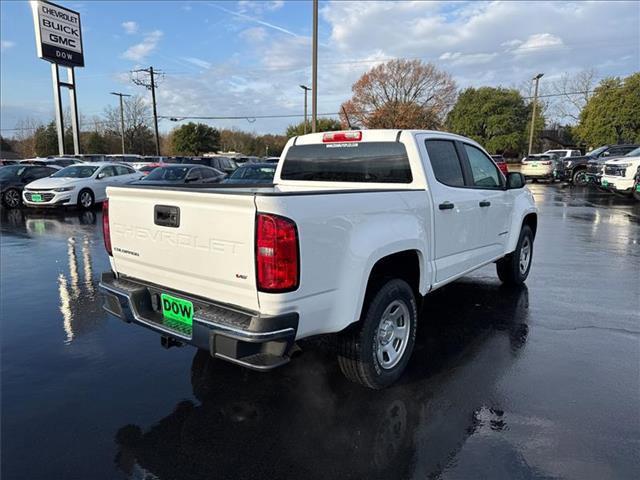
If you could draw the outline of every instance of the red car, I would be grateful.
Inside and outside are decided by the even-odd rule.
[[[501,155],[491,155],[492,158],[497,165],[500,170],[505,176],[505,177],[509,174],[507,164],[503,156]]]

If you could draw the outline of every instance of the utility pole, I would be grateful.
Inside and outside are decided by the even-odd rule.
[[[307,132],[307,122],[308,124],[307,117],[307,94],[309,90],[311,90],[312,89],[304,85],[299,85],[304,91],[304,129],[303,131],[305,135]]]
[[[534,98],[533,103],[531,124],[530,131],[528,153],[528,155],[531,155],[533,142],[533,138],[535,125],[536,112],[538,92],[539,82],[540,78],[545,74],[540,73],[533,78],[535,82]]]
[[[111,94],[119,97],[120,110],[121,130],[121,136],[122,154],[125,155],[125,135],[124,118],[123,97],[129,97],[132,95],[125,94],[118,92],[110,92]]]
[[[315,133],[317,129],[317,70],[318,38],[318,0],[313,0],[313,23],[312,58],[312,132]]]
[[[130,73],[144,73],[148,74],[150,79],[149,83],[144,79],[133,77],[132,78],[133,83],[140,86],[143,86],[151,91],[152,97],[152,104],[154,121],[154,125],[156,149],[156,155],[160,156],[160,150],[158,126],[158,120],[156,103],[155,88],[156,86],[155,75],[163,73],[160,71],[155,71],[151,65],[148,69],[143,69],[135,70]]]

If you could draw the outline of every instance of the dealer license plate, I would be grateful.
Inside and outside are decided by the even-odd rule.
[[[163,318],[163,324],[169,328],[185,335],[191,336],[192,332],[193,315],[194,311],[193,302],[176,297],[163,293],[161,295],[161,307]]]
[[[31,201],[36,202],[42,202],[43,200],[42,195],[40,194],[32,194],[31,197]]]

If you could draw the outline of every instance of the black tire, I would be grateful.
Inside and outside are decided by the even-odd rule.
[[[579,169],[574,172],[572,177],[572,181],[575,186],[584,186],[588,184],[588,178],[586,174],[586,170],[584,169]]]
[[[638,187],[640,184],[639,180],[638,182],[637,180],[634,184],[632,191],[633,193],[633,197],[638,201],[640,201],[640,191],[638,191]]]
[[[90,189],[82,189],[78,194],[77,207],[83,210],[87,210],[91,208],[95,205],[95,197],[93,193]],[[87,199],[87,202],[82,200]]]
[[[19,208],[22,203],[20,191],[14,188],[10,188],[3,193],[2,198],[2,203],[8,208]]]
[[[527,278],[531,268],[533,253],[534,238],[532,230],[528,225],[524,225],[521,230],[516,249],[510,254],[499,260],[496,265],[497,273],[500,280],[507,285],[520,285],[524,283]],[[524,250],[527,256],[525,269],[521,268],[521,258]]]
[[[403,280],[392,279],[381,285],[372,295],[367,295],[368,301],[364,306],[360,322],[340,334],[338,338],[338,362],[343,373],[349,380],[372,389],[381,389],[391,385],[398,380],[409,362],[415,344],[417,321],[417,304],[411,287]],[[403,341],[398,338],[403,332]],[[384,354],[390,349],[392,354]]]

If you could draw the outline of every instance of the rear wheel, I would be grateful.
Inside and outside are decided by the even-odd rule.
[[[417,315],[417,306],[412,289],[404,280],[392,279],[382,285],[375,293],[364,307],[360,322],[341,334],[338,339],[338,361],[343,374],[350,380],[372,389],[379,389],[389,386],[399,379],[409,361],[415,343]]]
[[[533,250],[533,234],[531,229],[528,225],[524,225],[521,230],[516,249],[510,254],[497,261],[497,272],[498,276],[503,283],[510,285],[520,285],[527,279],[531,266]]]
[[[578,169],[580,170],[575,171],[572,178],[573,180],[573,184],[577,186],[583,186],[587,185],[588,181],[587,175],[586,174],[586,170],[582,169]]]
[[[93,206],[95,201],[94,196],[92,191],[88,189],[84,189],[79,192],[78,197],[78,205],[81,209],[85,209],[85,210],[89,209]]]
[[[5,206],[9,208],[17,208],[20,206],[21,202],[20,192],[16,189],[12,188],[6,191],[2,196],[2,200]]]

